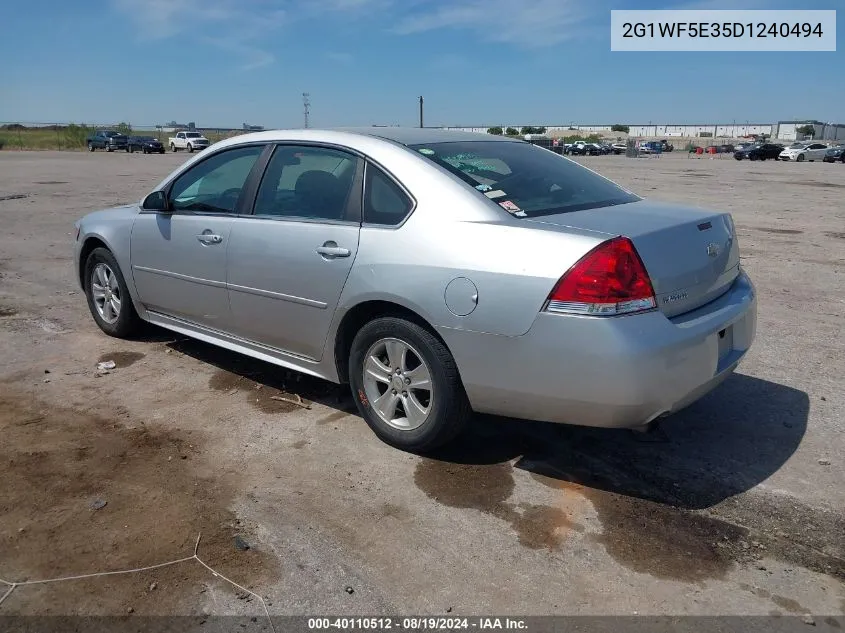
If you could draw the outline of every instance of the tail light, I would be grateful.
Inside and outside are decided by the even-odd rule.
[[[649,275],[632,242],[627,237],[617,237],[601,244],[581,258],[558,282],[550,294],[545,311],[556,313],[608,316],[629,314],[654,309],[656,305],[655,295]]]

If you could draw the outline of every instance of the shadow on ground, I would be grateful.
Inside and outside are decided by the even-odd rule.
[[[775,473],[797,449],[806,430],[810,399],[803,391],[737,373],[715,391],[678,414],[666,419],[655,433],[646,434],[612,429],[594,429],[479,415],[474,418],[468,430],[456,442],[426,457],[445,462],[487,466],[517,459],[514,467],[558,480],[687,509],[705,509],[752,488]],[[352,414],[357,410],[346,388],[190,339],[171,340],[168,346],[222,371],[280,391],[298,394],[303,398]]]
[[[806,430],[809,411],[809,399],[806,393],[786,386],[736,373],[714,392],[663,422],[656,432],[648,434],[610,429],[597,429],[538,423],[488,416],[477,416],[470,431],[459,442],[440,451],[431,457],[446,461],[469,464],[492,464],[518,458],[515,468],[588,487],[688,509],[704,509],[750,489],[774,474],[797,449]]]

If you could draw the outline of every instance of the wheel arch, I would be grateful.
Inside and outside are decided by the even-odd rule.
[[[416,311],[405,305],[389,299],[370,299],[357,304],[345,312],[341,319],[335,332],[333,350],[334,361],[339,383],[344,384],[348,382],[348,360],[353,340],[358,331],[367,323],[378,318],[391,316],[405,319],[423,328],[437,338],[449,350],[447,343],[430,322]]]
[[[91,252],[97,248],[104,248],[113,253],[113,249],[108,244],[100,235],[91,235],[86,237],[80,250],[79,263],[77,273],[81,288],[85,288],[85,283],[84,274],[87,260]]]

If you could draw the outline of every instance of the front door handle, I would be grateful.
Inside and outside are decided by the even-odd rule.
[[[220,244],[223,240],[222,236],[214,234],[208,233],[203,233],[196,236],[199,241],[204,244]]]
[[[325,258],[349,257],[351,254],[350,250],[342,247],[338,247],[335,241],[328,241],[316,249],[316,252]]]

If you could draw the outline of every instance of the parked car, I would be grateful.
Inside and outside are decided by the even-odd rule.
[[[723,144],[718,147],[718,152],[721,153],[733,153],[736,149],[734,145],[732,144],[726,143],[728,144]]]
[[[86,142],[88,151],[92,152],[98,149],[103,149],[110,152],[121,149],[126,149],[127,141],[127,136],[118,132],[111,130],[99,130],[87,137]]]
[[[661,153],[664,151],[662,142],[658,141],[650,141],[643,143],[641,143],[639,147],[640,153],[647,154],[652,154]]]
[[[136,204],[89,214],[76,223],[74,266],[94,321],[105,334],[127,338],[145,321],[219,346],[336,383],[348,383],[361,416],[385,442],[410,450],[426,450],[450,440],[463,428],[472,411],[587,426],[641,428],[688,405],[723,382],[743,359],[756,334],[756,289],[742,268],[731,214],[642,199],[589,169],[520,140],[452,131],[398,127],[326,131],[313,129],[268,131],[230,138],[189,160]],[[478,243],[507,248],[461,248]]]
[[[619,142],[611,144],[612,152],[617,155],[621,154],[626,153],[627,149],[627,144]]]
[[[179,131],[175,137],[169,137],[168,143],[171,151],[175,152],[183,148],[192,154],[196,150],[202,150],[208,147],[210,143],[208,139],[198,132],[184,131]]]
[[[146,136],[134,136],[128,138],[126,152],[133,153],[136,151],[140,151],[145,154],[150,153],[157,153],[164,154],[165,150],[164,146],[159,140],[154,137]]]
[[[806,160],[810,161],[823,160],[826,152],[828,148],[826,144],[811,142],[796,142],[783,150],[779,155],[779,160],[801,162]]]
[[[829,148],[826,152],[823,158],[823,162],[840,162],[845,163],[845,145],[840,145]]]
[[[741,149],[736,149],[733,155],[736,160],[748,159],[753,161],[758,160],[777,159],[784,148],[779,144],[764,143],[762,144],[757,144]]]
[[[665,139],[658,142],[661,144],[661,151],[664,152],[671,152],[674,150],[674,146],[667,140]]]
[[[588,152],[587,143],[584,141],[578,141],[566,145],[565,152],[571,155],[586,155]]]

